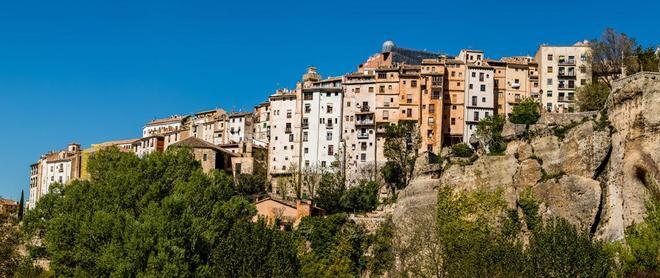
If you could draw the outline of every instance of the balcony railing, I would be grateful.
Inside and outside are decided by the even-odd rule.
[[[575,100],[574,96],[559,96],[558,99],[559,102],[571,102],[575,101]]]
[[[307,123],[303,123],[301,127],[303,128],[301,129],[308,129],[309,128],[309,124]]]
[[[285,130],[285,134],[286,133],[288,134],[292,132],[292,129],[290,128],[286,128]]]
[[[442,87],[443,83],[442,81],[432,81],[432,87]]]
[[[356,120],[356,125],[373,125],[374,123],[373,119],[358,119],[360,120]]]
[[[559,60],[559,65],[575,65],[575,60],[573,59],[568,59],[564,60]]]
[[[369,138],[369,134],[368,133],[364,133],[358,132],[357,134],[357,138],[360,139],[367,139]]]
[[[560,77],[574,77],[576,76],[574,72],[559,72],[558,75]]]
[[[370,112],[370,107],[367,105],[363,105],[360,109],[361,112]]]

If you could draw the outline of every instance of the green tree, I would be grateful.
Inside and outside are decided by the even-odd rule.
[[[322,175],[321,180],[318,187],[316,196],[314,198],[314,203],[319,207],[324,209],[327,213],[331,214],[343,211],[341,203],[341,199],[344,194],[346,190],[343,181],[337,179],[337,176],[330,173],[326,173]]]
[[[24,213],[24,190],[22,190],[21,193],[21,197],[19,203],[18,212],[17,216],[19,221],[22,220]]]
[[[530,98],[526,98],[521,101],[518,105],[514,106],[511,115],[509,116],[509,120],[511,123],[528,125],[536,123],[540,117],[539,107],[537,102]]]
[[[625,239],[627,246],[622,246],[623,250],[621,253],[624,274],[635,276],[637,273],[640,276],[652,276],[660,274],[660,198],[653,196],[646,202],[646,214],[645,221],[627,228]]]
[[[73,181],[65,187],[57,185],[51,187],[51,192],[42,198],[35,209],[28,211],[24,220],[25,231],[28,238],[42,238],[47,252],[40,252],[51,261],[51,269],[59,276],[152,276],[209,277],[228,276],[226,262],[214,259],[219,253],[224,260],[232,262],[231,269],[241,269],[244,276],[295,276],[297,258],[290,253],[297,248],[279,231],[265,231],[262,223],[251,223],[256,210],[253,204],[236,192],[232,178],[219,170],[205,175],[189,149],[178,149],[148,155],[141,159],[113,148],[92,154],[89,161],[90,181]],[[255,268],[256,263],[271,269]],[[293,267],[282,267],[283,263]]]
[[[256,174],[241,174],[237,177],[236,188],[237,192],[245,196],[252,196],[264,193],[267,187],[268,181],[266,175]]]
[[[386,272],[391,270],[394,265],[395,259],[395,253],[393,244],[394,234],[394,224],[390,218],[387,218],[385,222],[380,225],[372,237],[372,253],[367,260],[367,267],[372,276],[379,276]]]
[[[345,191],[340,201],[343,211],[356,213],[357,212],[367,212],[375,210],[378,203],[378,193],[380,186],[374,181],[361,180],[357,186],[354,186]]]
[[[660,72],[660,56],[656,54],[656,49],[653,47],[644,48],[638,45],[636,48],[630,63],[626,69],[626,73],[629,75],[642,71]]]
[[[505,121],[503,117],[499,115],[492,116],[488,116],[480,120],[477,125],[476,135],[483,144],[486,147],[490,154],[499,155],[503,153],[506,149],[506,143],[501,135],[503,130],[504,122]]]
[[[465,143],[461,143],[453,145],[452,146],[452,152],[455,156],[460,157],[471,157],[474,153],[473,149],[467,144]]]
[[[541,229],[536,230],[530,240],[529,246],[527,250],[526,276],[531,277],[607,277],[612,271],[614,260],[601,241],[597,240],[587,231],[579,231],[564,219],[557,218],[552,220]]]
[[[603,109],[604,107],[610,92],[610,88],[604,83],[598,81],[579,87],[576,92],[576,102],[578,106],[581,111],[594,111]]]
[[[421,141],[416,121],[401,121],[397,124],[387,126],[385,133],[385,141],[383,151],[384,155],[390,163],[390,168],[394,170],[396,164],[396,169],[400,170],[400,184],[389,184],[392,194],[400,187],[405,187],[409,184],[413,177],[414,169],[418,155],[418,151]]]

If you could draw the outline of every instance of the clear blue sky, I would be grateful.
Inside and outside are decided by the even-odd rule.
[[[382,42],[389,38],[402,47],[442,51],[454,55],[462,48],[478,48],[486,51],[486,55],[495,58],[506,55],[533,54],[540,43],[569,44],[579,40],[597,37],[608,26],[627,33],[645,45],[660,43],[660,29],[657,21],[658,1],[625,1],[632,9],[619,8],[620,1],[606,0],[590,3],[583,1],[516,1],[505,4],[501,1],[471,1],[470,5],[457,1],[432,1],[421,3],[410,1],[304,1],[300,3],[285,1],[132,1],[40,1],[23,0],[0,2],[0,115],[4,122],[0,144],[3,148],[0,169],[0,195],[18,200],[22,188],[28,192],[29,165],[47,150],[64,148],[69,141],[77,141],[85,146],[102,141],[139,137],[143,124],[153,118],[218,107],[229,110],[248,109],[262,101],[278,87],[293,86],[308,65],[316,65],[324,76],[350,72],[371,54],[378,51]]]

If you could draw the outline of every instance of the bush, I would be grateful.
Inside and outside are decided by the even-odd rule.
[[[523,124],[528,125],[536,123],[540,117],[540,114],[538,105],[532,98],[527,98],[517,105],[513,107],[512,113],[509,117],[509,122],[517,124]]]
[[[379,186],[376,182],[372,181],[361,181],[359,185],[349,188],[342,197],[340,201],[343,211],[348,212],[367,212],[375,210],[378,203],[378,196]]]
[[[471,157],[474,153],[473,149],[467,144],[465,143],[460,143],[452,146],[452,152],[455,156],[460,157]]]

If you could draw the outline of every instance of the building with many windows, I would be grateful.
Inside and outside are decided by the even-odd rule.
[[[537,51],[534,60],[538,64],[540,75],[540,89],[539,91],[541,104],[547,111],[563,113],[576,111],[575,102],[575,92],[578,87],[588,84],[591,80],[591,71],[588,65],[588,58],[590,51],[589,43],[585,42],[579,42],[571,46],[559,46],[541,45]]]
[[[30,195],[27,203],[29,208],[33,208],[41,197],[49,192],[51,185],[55,183],[66,184],[73,180],[81,179],[81,163],[82,152],[78,143],[70,143],[66,149],[58,151],[52,151],[44,155],[35,163],[30,166],[31,171],[30,184]]]
[[[496,114],[495,103],[494,80],[494,68],[487,63],[483,58],[483,52],[476,50],[462,50],[458,57],[466,63],[467,69],[465,77],[465,115],[464,113],[465,124],[463,136],[463,141],[469,143],[472,136],[476,131],[477,123],[484,118]]]

